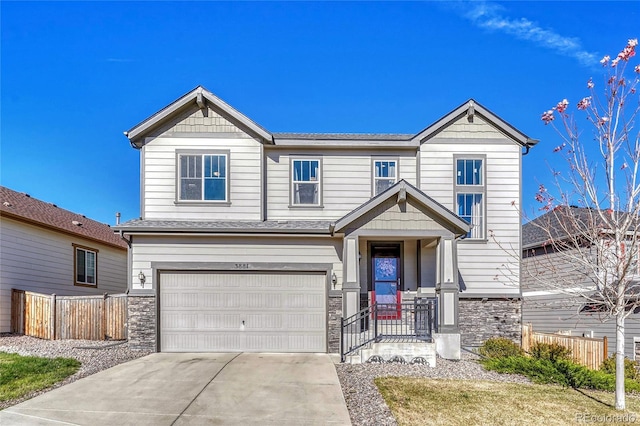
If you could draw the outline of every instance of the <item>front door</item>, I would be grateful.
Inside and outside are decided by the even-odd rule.
[[[387,317],[395,317],[401,302],[402,280],[402,269],[401,246],[399,243],[389,244],[371,245],[371,260],[370,289],[372,296],[372,301],[379,305],[380,313]]]

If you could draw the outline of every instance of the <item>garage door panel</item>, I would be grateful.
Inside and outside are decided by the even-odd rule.
[[[161,274],[160,282],[161,350],[177,352],[191,351],[196,352],[230,351],[313,352],[326,352],[326,274],[310,273],[248,273],[220,272],[198,273],[176,272]]]

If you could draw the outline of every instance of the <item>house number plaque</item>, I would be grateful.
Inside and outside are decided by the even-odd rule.
[[[234,266],[235,269],[249,269],[249,264],[247,263],[235,263]]]

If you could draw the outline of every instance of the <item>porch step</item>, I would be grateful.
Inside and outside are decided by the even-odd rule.
[[[373,343],[367,348],[362,348],[359,355],[348,356],[346,362],[350,362],[349,359],[358,358],[360,363],[364,363],[374,356],[380,356],[384,361],[388,361],[395,357],[399,356],[403,358],[405,362],[410,363],[416,358],[423,358],[428,366],[432,367],[436,367],[436,344],[427,342],[381,342],[379,343]]]

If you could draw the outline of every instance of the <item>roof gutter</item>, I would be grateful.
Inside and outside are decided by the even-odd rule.
[[[122,231],[121,229],[119,232],[121,239],[125,241],[129,248],[130,250],[132,246],[131,240],[126,238],[125,238],[123,229]]]
[[[524,156],[528,154],[530,150],[530,148],[536,145],[539,141],[540,140],[528,138],[524,146],[525,150],[525,151],[522,155]]]

